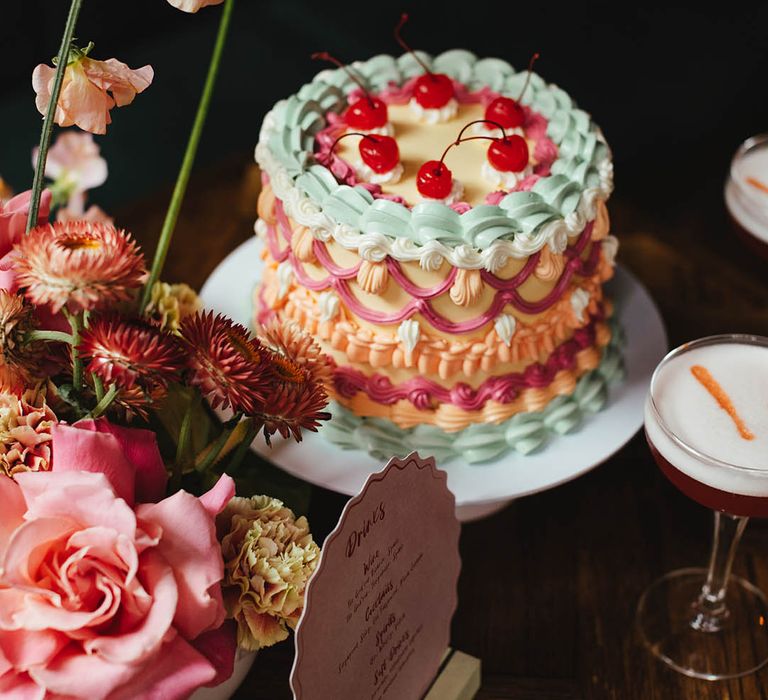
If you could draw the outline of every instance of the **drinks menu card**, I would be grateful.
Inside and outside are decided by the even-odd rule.
[[[304,611],[296,632],[296,656],[290,682],[296,699],[352,698],[356,700],[415,699],[422,697],[432,683],[449,642],[451,619],[457,604],[456,586],[460,568],[458,545],[460,526],[455,516],[455,499],[447,487],[446,473],[436,469],[434,458],[422,459],[415,452],[404,459],[393,458],[382,471],[371,475],[361,493],[348,502],[337,526],[325,542],[319,565],[308,586]]]

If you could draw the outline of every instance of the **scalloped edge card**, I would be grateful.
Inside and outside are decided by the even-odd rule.
[[[434,458],[421,459],[415,451],[403,459],[392,458],[383,470],[370,476],[361,492],[347,503],[336,528],[325,541],[319,565],[308,585],[304,610],[296,632],[296,655],[291,676],[291,686],[296,700],[327,700],[331,698],[353,698],[357,700],[402,700],[421,698],[432,684],[450,641],[450,624],[457,605],[457,583],[461,565],[459,554],[460,525],[455,515],[455,496],[448,490],[446,473],[436,468]]]

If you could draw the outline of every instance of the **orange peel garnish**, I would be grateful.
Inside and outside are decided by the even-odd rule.
[[[718,403],[721,408],[726,411],[733,421],[741,437],[746,440],[752,440],[756,437],[748,428],[737,412],[729,396],[706,368],[700,365],[695,365],[690,368],[693,375],[712,396]]]
[[[768,195],[768,185],[767,185],[755,177],[750,176],[746,178],[746,182],[754,187],[759,190]]]

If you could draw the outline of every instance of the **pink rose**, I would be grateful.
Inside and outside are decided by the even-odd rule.
[[[21,238],[25,231],[31,197],[31,189],[16,196],[4,203],[0,202],[0,288],[13,292],[18,288],[13,267],[13,258],[11,254],[14,246]],[[41,199],[37,224],[41,225],[47,222],[49,215],[52,196],[50,191],[44,190]]]
[[[0,527],[0,698],[78,698],[118,700],[160,698],[167,700],[186,697],[198,686],[219,682],[231,672],[235,643],[231,627],[222,626],[225,615],[220,585],[224,572],[214,519],[234,494],[234,483],[223,475],[215,487],[200,499],[181,491],[156,503],[140,501],[161,497],[166,476],[152,432],[122,428],[100,420],[53,427],[54,468],[52,472],[28,472],[0,480],[0,503],[4,504]]]

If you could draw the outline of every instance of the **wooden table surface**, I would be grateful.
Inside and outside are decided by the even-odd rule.
[[[483,660],[483,684],[479,699],[554,700],[598,699],[625,700],[768,700],[768,669],[741,680],[713,683],[688,679],[670,672],[641,648],[633,625],[636,602],[647,584],[671,569],[707,564],[712,514],[677,492],[658,471],[640,434],[609,461],[579,479],[549,491],[517,500],[495,516],[463,526],[461,545],[463,568],[459,584],[459,606],[453,622],[452,645]],[[610,202],[613,232],[623,241],[618,259],[647,285],[663,313],[672,344],[717,332],[735,331],[768,334],[768,264],[747,252],[730,231],[722,202],[722,182],[714,178],[703,184],[693,201],[641,207],[619,189]],[[219,261],[252,233],[259,176],[247,155],[214,168],[197,169],[181,217],[163,279],[187,282],[199,288]],[[291,698],[288,682],[294,648],[290,641],[262,652],[237,698]],[[115,212],[118,223],[132,231],[151,255],[171,189]],[[736,555],[735,570],[768,592],[768,523],[751,522]],[[347,498],[315,487],[308,515],[314,534],[321,539],[333,526]]]

